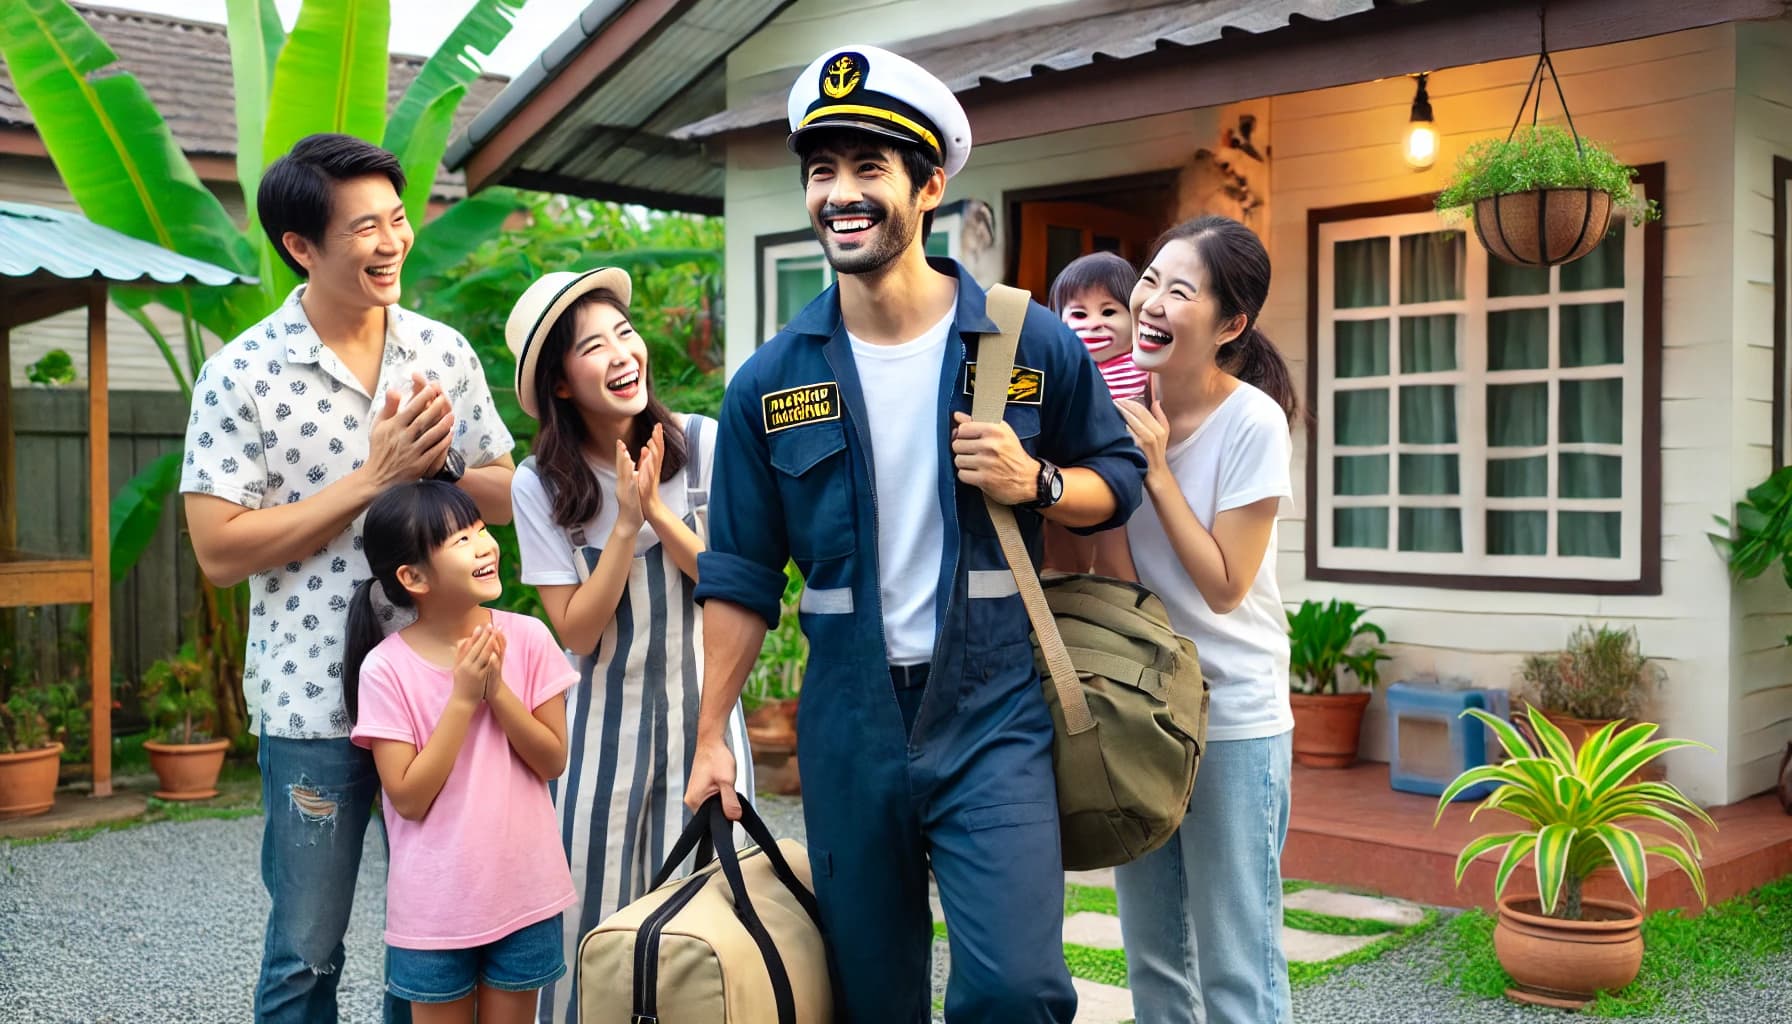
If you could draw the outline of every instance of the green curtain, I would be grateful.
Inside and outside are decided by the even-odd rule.
[[[1370,446],[1387,444],[1389,439],[1389,394],[1385,388],[1335,391],[1333,397],[1333,422],[1334,444],[1341,446]]]
[[[1548,384],[1543,381],[1522,384],[1490,385],[1487,389],[1487,442],[1490,448],[1539,446],[1548,443]]]
[[[1338,547],[1380,549],[1387,549],[1389,540],[1388,525],[1388,510],[1384,507],[1347,507],[1333,509],[1334,542]]]
[[[1454,385],[1426,385],[1400,386],[1399,437],[1402,444],[1452,444],[1458,441],[1457,428],[1456,389]]]
[[[1564,443],[1590,443],[1621,444],[1623,437],[1623,381],[1617,377],[1591,380],[1565,380],[1560,382],[1559,411],[1560,415],[1559,440]]]
[[[1399,510],[1399,547],[1401,551],[1447,553],[1462,552],[1461,510],[1457,508],[1416,508],[1404,507]]]
[[[1614,227],[1600,245],[1584,258],[1561,267],[1560,291],[1567,292],[1624,287],[1625,224],[1622,218],[1614,220]]]
[[[776,265],[776,323],[780,329],[826,287],[826,274],[820,258],[804,257],[792,259],[779,260]]]
[[[1623,319],[1623,303],[1565,305],[1559,308],[1561,367],[1577,367],[1622,364],[1624,360]]]
[[[1390,300],[1389,281],[1389,240],[1384,237],[1341,242],[1334,244],[1334,308],[1357,308],[1388,305]]]
[[[1399,371],[1404,374],[1452,371],[1458,368],[1457,341],[1460,316],[1453,314],[1413,317],[1401,317],[1400,324],[1401,358]]]
[[[1548,472],[1547,457],[1539,455],[1530,457],[1489,459],[1487,465],[1487,497],[1548,497]]]
[[[1399,492],[1404,495],[1454,495],[1460,493],[1459,455],[1451,453],[1402,453],[1399,457]]]
[[[1458,230],[1445,230],[1423,234],[1401,236],[1401,266],[1399,301],[1404,304],[1461,299],[1464,294],[1466,251],[1465,234]]]
[[[1622,458],[1614,455],[1564,452],[1558,456],[1558,486],[1561,497],[1573,499],[1614,499],[1622,497]]]
[[[1490,297],[1503,297],[1547,294],[1550,289],[1550,268],[1543,268],[1515,266],[1496,259],[1489,259],[1487,263],[1488,269],[1488,293]]]
[[[1618,558],[1621,554],[1621,513],[1615,512],[1560,511],[1557,520],[1559,554],[1565,556],[1609,558]]]
[[[1334,456],[1333,493],[1350,496],[1379,495],[1387,494],[1389,489],[1389,457],[1383,453],[1377,455]]]
[[[1540,510],[1488,510],[1486,520],[1487,543],[1489,555],[1543,555],[1547,553],[1547,513]]]
[[[1389,373],[1389,327],[1387,319],[1364,321],[1334,321],[1334,377],[1341,378],[1383,376]]]
[[[1488,314],[1488,371],[1497,371],[1547,368],[1549,364],[1548,308],[1532,308],[1497,311]]]

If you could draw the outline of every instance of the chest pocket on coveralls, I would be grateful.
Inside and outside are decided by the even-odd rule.
[[[767,439],[771,464],[778,474],[779,491],[791,527],[788,538],[792,556],[799,561],[816,561],[843,557],[851,553],[855,545],[852,518],[853,500],[851,473],[846,458],[846,440],[842,421],[832,420],[775,431]]]

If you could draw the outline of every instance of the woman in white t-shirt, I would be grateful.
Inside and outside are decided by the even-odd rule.
[[[1292,718],[1288,695],[1289,644],[1276,575],[1276,513],[1280,500],[1291,497],[1289,423],[1297,405],[1287,365],[1255,325],[1267,295],[1271,265],[1262,243],[1249,229],[1227,218],[1209,215],[1167,231],[1132,294],[1135,364],[1156,374],[1151,408],[1127,399],[1118,404],[1148,462],[1145,501],[1125,528],[1136,578],[1163,599],[1175,630],[1194,639],[1211,693],[1209,733],[1186,820],[1166,846],[1116,871],[1119,908],[1138,1023],[1270,1024],[1289,1020],[1287,964],[1280,942],[1282,910],[1279,860],[1288,825]]]
[[[532,456],[519,466],[511,485],[524,582],[535,585],[558,637],[576,656],[580,679],[567,694],[568,769],[553,787],[560,837],[580,900],[563,918],[566,957],[575,963],[577,940],[608,915],[643,894],[691,816],[681,801],[696,743],[703,647],[701,609],[693,600],[715,438],[713,420],[672,412],[654,396],[647,348],[629,318],[631,278],[619,268],[545,274],[522,295],[506,324],[507,341],[517,362],[517,397],[524,412],[542,422]],[[577,972],[541,990],[540,1021],[576,1019]],[[754,788],[743,720],[737,706],[727,738],[737,758],[736,788],[750,798]]]

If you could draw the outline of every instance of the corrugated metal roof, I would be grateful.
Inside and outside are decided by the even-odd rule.
[[[900,51],[936,76],[960,95],[982,85],[1020,80],[1044,72],[1068,70],[1104,60],[1124,60],[1172,47],[1191,47],[1213,42],[1229,34],[1260,34],[1287,27],[1296,20],[1329,21],[1367,11],[1379,5],[1372,0],[1184,0],[1173,3],[1155,2],[1093,12],[1066,3],[1053,10],[1065,20],[1016,28],[1009,21],[984,23],[971,35],[960,33],[901,44]],[[672,138],[693,140],[785,120],[787,94],[802,66],[762,75],[750,94],[725,111],[673,130]]]
[[[662,198],[667,206],[719,213],[723,170],[708,158],[697,143],[671,139],[671,129],[721,110],[725,104],[724,61],[728,54],[792,0],[697,0],[668,17],[553,120],[553,126],[527,141],[501,182],[533,187],[548,187],[610,198],[635,194]],[[613,23],[629,4],[620,0],[597,0],[544,53],[538,62],[523,72],[451,144],[444,163],[459,169],[544,87]]]
[[[135,11],[126,11],[78,3],[73,5],[119,58],[114,67],[131,73],[145,89],[185,154],[235,156],[236,137],[233,74],[225,25]],[[486,74],[474,80],[455,115],[455,128],[462,131],[510,80],[502,76]],[[425,62],[421,57],[396,54],[390,56],[387,109],[393,108]],[[9,75],[0,70],[0,127],[33,127],[32,115],[16,94]],[[440,168],[432,193],[433,198],[452,200],[465,197],[464,179],[458,174]]]
[[[78,214],[31,204],[0,201],[0,277],[28,277],[46,274],[68,280],[102,279],[117,284],[181,284],[220,285],[254,283],[256,279],[141,241],[95,223]]]

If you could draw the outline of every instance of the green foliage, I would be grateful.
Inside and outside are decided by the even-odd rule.
[[[1511,724],[1476,708],[1464,711],[1493,729],[1510,757],[1505,763],[1474,767],[1460,774],[1440,795],[1436,820],[1460,792],[1485,781],[1496,785],[1473,813],[1499,808],[1529,824],[1529,829],[1481,836],[1463,848],[1455,868],[1457,885],[1474,859],[1500,849],[1504,851],[1495,879],[1496,899],[1527,855],[1533,858],[1543,912],[1569,920],[1581,919],[1581,883],[1594,871],[1612,865],[1640,906],[1646,906],[1648,879],[1647,854],[1664,857],[1683,869],[1703,902],[1706,887],[1698,862],[1702,854],[1694,830],[1675,812],[1683,812],[1716,829],[1711,817],[1667,782],[1628,782],[1640,769],[1668,751],[1706,745],[1681,739],[1652,739],[1659,726],[1644,722],[1619,730],[1617,721],[1605,725],[1574,751],[1565,735],[1535,707],[1527,709],[1529,721],[1544,750],[1539,756]],[[1619,823],[1638,819],[1667,826],[1686,843],[1651,833],[1641,835]]]
[[[743,701],[749,710],[769,701],[794,698],[800,695],[808,652],[808,642],[801,630],[798,611],[804,583],[794,564],[788,563],[785,570],[787,581],[782,600],[782,611],[779,626],[767,634],[758,657],[743,689]]]
[[[85,744],[89,735],[89,723],[85,702],[73,680],[59,681],[12,687],[10,696],[0,706],[0,755],[41,749],[56,743]]]
[[[1481,199],[1551,188],[1590,188],[1611,194],[1615,208],[1632,213],[1636,225],[1660,217],[1656,200],[1639,201],[1632,184],[1633,169],[1619,161],[1607,149],[1587,139],[1576,140],[1570,132],[1554,125],[1521,126],[1510,139],[1486,138],[1472,144],[1459,160],[1450,182],[1436,200],[1437,209],[1472,215],[1472,205]]]
[[[1116,891],[1111,888],[1070,883],[1066,886],[1065,907],[1064,915],[1068,916],[1082,912],[1091,912],[1118,915]]]
[[[1734,580],[1740,582],[1755,579],[1778,561],[1784,582],[1792,588],[1792,464],[1780,468],[1746,493],[1744,500],[1737,503],[1735,521],[1715,517],[1725,532],[1708,534],[1714,545],[1727,562]],[[1792,646],[1792,635],[1787,635],[1785,642]]]
[[[1641,654],[1635,629],[1624,630],[1588,624],[1577,628],[1563,651],[1527,656],[1520,670],[1524,698],[1542,709],[1584,719],[1626,719],[1638,716],[1646,698],[1662,677],[1659,668]]]
[[[139,691],[153,730],[170,744],[190,744],[206,742],[211,739],[211,717],[216,708],[211,689],[207,666],[198,659],[193,644],[189,642],[172,658],[159,660],[145,670]]]
[[[27,380],[33,384],[43,386],[64,386],[74,384],[77,379],[77,372],[69,352],[61,349],[51,349],[36,361],[26,367]]]
[[[1378,626],[1363,620],[1368,609],[1334,599],[1323,605],[1311,600],[1304,601],[1297,611],[1287,613],[1290,636],[1290,679],[1293,690],[1305,693],[1339,693],[1340,671],[1348,670],[1366,690],[1379,683],[1379,662],[1391,659],[1376,643],[1358,642],[1368,636],[1384,645],[1387,641],[1386,633]]]
[[[1398,929],[1385,933],[1382,938],[1336,958],[1316,963],[1304,962],[1289,962],[1290,987],[1303,987],[1314,984],[1347,967],[1372,961],[1429,933],[1438,924],[1439,916],[1436,910],[1426,909],[1419,923],[1404,929]],[[1367,924],[1352,919],[1332,918],[1333,922],[1350,921],[1354,924]],[[1349,933],[1333,932],[1333,934],[1368,934],[1364,933]]]

